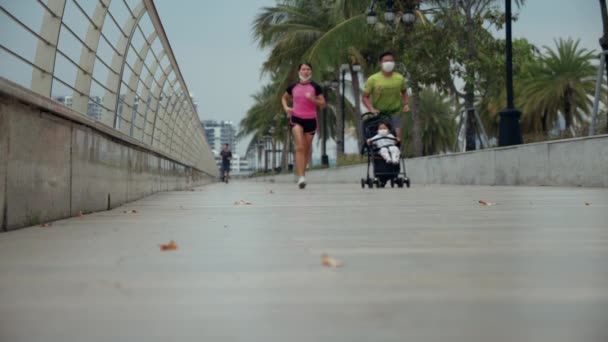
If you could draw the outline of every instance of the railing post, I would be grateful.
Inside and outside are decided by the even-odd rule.
[[[35,64],[46,72],[33,68],[32,77],[31,89],[39,94],[50,97],[52,92],[53,79],[57,49],[66,0],[49,0],[47,6],[54,14],[52,14],[47,11],[44,13],[40,30],[40,35],[46,39],[51,45],[39,40],[37,45],[35,59]]]

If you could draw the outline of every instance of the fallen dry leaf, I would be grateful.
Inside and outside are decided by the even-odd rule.
[[[176,245],[175,241],[172,240],[167,244],[162,244],[160,245],[161,251],[164,251],[177,250],[177,243]]]
[[[251,205],[252,203],[244,201],[245,200],[242,200],[234,202],[234,205]]]
[[[122,213],[129,214],[134,214],[139,213],[135,210],[131,210],[129,211],[125,211]]]
[[[274,192],[275,191],[271,190],[270,189],[269,194],[274,194]]]
[[[50,223],[43,223],[39,226],[42,227],[47,228],[52,226],[52,223],[48,222]]]
[[[496,203],[484,201],[483,200],[479,200],[479,204],[482,206],[492,206],[496,205]]]
[[[593,202],[584,202],[585,206],[590,206],[592,203]]]
[[[321,263],[323,266],[330,267],[341,267],[343,266],[343,262],[341,261],[330,257],[326,254],[322,254],[321,257]]]
[[[83,217],[84,215],[82,211],[79,211],[77,215],[79,217]]]

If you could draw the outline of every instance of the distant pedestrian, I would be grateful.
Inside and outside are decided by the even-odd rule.
[[[230,166],[232,157],[232,153],[230,149],[229,144],[224,144],[223,150],[220,153],[220,154],[222,161],[221,174],[222,172],[222,181],[226,183],[228,183],[228,182],[230,175]]]

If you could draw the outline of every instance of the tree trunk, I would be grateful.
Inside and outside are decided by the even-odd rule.
[[[351,66],[351,81],[353,92],[355,111],[355,118],[354,118],[357,136],[358,147],[361,147],[363,143],[363,137],[361,119],[361,95],[360,84],[358,74],[359,73],[352,70],[352,64]]]
[[[417,157],[423,156],[424,146],[423,147],[422,131],[421,108],[420,89],[416,81],[412,79],[411,87],[412,91],[411,98],[411,105],[412,103],[411,112],[413,125],[412,130],[412,135],[414,151],[414,156]]]
[[[271,162],[271,168],[274,173],[276,166],[276,148],[277,140],[276,136],[273,136],[271,139]]]
[[[320,126],[320,132],[319,137],[321,140],[321,152],[322,158],[327,155],[327,118],[328,112],[327,105],[322,111],[322,116]]]
[[[263,145],[259,142],[257,142],[257,166],[256,164],[258,171],[261,169],[262,169],[263,153]]]
[[[548,121],[547,123],[548,117],[548,110],[545,109],[541,117],[542,132],[545,137],[548,136]]]
[[[573,119],[572,118],[572,104],[571,99],[572,95],[572,91],[571,89],[567,89],[564,95],[564,115],[566,127],[567,132],[571,128]]]

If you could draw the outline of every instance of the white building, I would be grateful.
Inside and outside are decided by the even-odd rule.
[[[205,130],[207,140],[212,150],[219,151],[222,149],[224,144],[229,144],[233,153],[237,152],[236,151],[236,138],[235,140],[236,132],[236,128],[234,124],[230,121],[203,120],[202,124]]]
[[[87,115],[97,120],[101,120],[103,113],[103,108],[101,105],[103,98],[98,96],[94,96],[89,98],[87,109]],[[67,107],[72,108],[73,104],[73,95],[68,95],[66,96],[62,96],[54,98],[57,101],[61,103]]]

